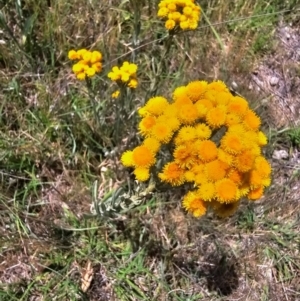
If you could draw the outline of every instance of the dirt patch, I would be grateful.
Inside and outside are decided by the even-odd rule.
[[[299,118],[300,114],[300,102],[299,98],[300,92],[300,29],[281,24],[277,29],[274,36],[273,52],[265,57],[258,65],[252,74],[252,80],[249,88],[264,96],[263,105],[265,105],[270,116],[271,125],[277,128],[294,125],[298,125],[300,122]]]

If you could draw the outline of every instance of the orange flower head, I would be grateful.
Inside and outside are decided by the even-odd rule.
[[[218,106],[209,110],[206,116],[206,120],[209,126],[213,127],[211,128],[216,128],[220,127],[225,124],[226,118],[226,107],[224,106]]]
[[[193,124],[199,117],[197,109],[195,105],[191,104],[184,104],[186,105],[182,105],[181,108],[178,113],[178,117],[180,121],[184,124]]]
[[[196,131],[195,127],[189,126],[183,126],[178,132],[178,133],[175,139],[175,143],[178,147],[178,145],[188,143],[196,139]]]
[[[186,145],[181,145],[175,148],[175,150],[173,154],[175,162],[179,164],[181,168],[192,166],[195,161],[195,157],[193,152],[193,148],[191,145],[185,144]]]
[[[216,145],[213,141],[209,140],[202,140],[204,141],[199,141],[199,142],[196,147],[196,149],[198,153],[199,158],[204,162],[208,162],[213,160],[217,157],[218,153],[218,150]]]
[[[173,162],[169,162],[164,166],[163,171],[162,173],[159,173],[159,177],[161,180],[166,182],[172,185],[173,186],[178,186],[183,184],[185,179],[184,176],[184,171],[177,163]]]
[[[184,177],[186,182],[194,182],[195,180],[195,174],[191,171],[189,170],[184,173]]]
[[[192,216],[199,217],[203,216],[206,212],[206,205],[204,201],[199,198],[195,192],[189,191],[186,195],[183,200],[183,207],[190,213],[194,215]]]
[[[160,142],[164,143],[168,143],[172,137],[173,132],[171,128],[166,124],[161,122],[157,122],[153,127],[151,131],[151,136],[152,136]]]
[[[209,110],[213,108],[214,106],[213,102],[211,100],[204,98],[205,99],[201,99],[195,103],[196,107],[198,105],[202,105],[208,109],[206,110]]]
[[[253,168],[255,159],[255,155],[253,154],[252,150],[245,150],[236,156],[234,165],[235,165],[237,169],[241,172],[247,172]]]
[[[230,101],[232,97],[231,93],[225,91],[221,91],[221,92],[216,93],[215,97],[216,99],[217,105],[223,105],[227,106]]]
[[[169,115],[164,113],[164,114],[159,116],[157,120],[160,123],[164,123],[169,126],[170,129],[174,132],[178,130],[180,126],[180,122],[178,118],[175,116]]]
[[[209,84],[208,83],[207,90],[213,90],[219,92],[229,92],[228,88],[227,87],[224,82],[223,82],[219,80],[217,81],[215,81]]]
[[[257,200],[261,198],[263,194],[264,188],[263,186],[260,186],[250,191],[247,196],[249,200]]]
[[[211,182],[205,182],[201,184],[197,192],[197,193],[201,199],[203,199],[205,201],[211,201],[215,196],[215,185]]]
[[[204,118],[205,118],[208,111],[208,108],[203,104],[199,101],[196,104],[195,102],[195,107],[196,107],[199,118],[199,119]]]
[[[228,172],[228,173],[227,177],[239,186],[240,185],[241,185],[243,180],[243,176],[241,172],[240,172],[234,168],[231,168]]]
[[[238,192],[238,188],[236,183],[231,180],[227,178],[223,178],[225,179],[220,180],[215,184],[216,192],[216,196],[219,202],[224,203],[231,203],[236,201],[236,197]]]
[[[263,178],[266,178],[270,176],[272,169],[270,164],[264,157],[260,156],[257,156],[255,160],[255,169],[258,170]]]
[[[228,127],[242,123],[241,122],[241,118],[238,114],[232,113],[227,113],[225,123],[226,126]]]
[[[152,115],[157,116],[158,116],[164,113],[164,112],[167,108],[169,105],[168,101],[166,98],[159,96],[155,97],[153,97],[149,99],[145,106],[146,111]]]
[[[216,106],[217,105],[217,101],[216,96],[218,92],[214,90],[207,90],[205,93],[203,98],[208,100],[214,105],[212,106]]]
[[[178,96],[176,100],[175,100],[173,104],[174,104],[174,105],[178,110],[178,114],[181,111],[182,107],[182,106],[187,105],[193,105],[193,103],[191,99],[186,95],[181,95],[179,96]]]
[[[245,127],[241,124],[235,124],[228,127],[228,133],[234,133],[240,136],[244,136],[246,132],[246,131]]]
[[[209,139],[211,135],[212,132],[209,126],[208,126],[204,123],[198,123],[195,127],[196,133],[196,137],[201,140],[205,139]]]
[[[263,186],[263,179],[259,171],[257,170],[251,170],[249,176],[249,187],[250,185],[251,189],[254,189],[258,187]]]
[[[150,137],[146,138],[143,142],[143,146],[144,145],[151,151],[155,154],[157,153],[160,148],[161,145],[159,141],[156,139],[152,137]]]
[[[206,91],[206,90],[208,83],[205,81],[193,81],[186,86],[187,93],[190,99],[194,102],[195,102],[201,99]]]
[[[218,159],[225,164],[228,164],[226,165],[231,166],[233,163],[234,157],[228,153],[224,151],[225,150],[219,148],[218,151]]]
[[[228,112],[230,112],[236,114],[241,117],[243,117],[248,109],[248,103],[244,98],[237,96],[234,97],[233,96],[228,106]]]
[[[214,160],[206,164],[205,168],[205,172],[207,176],[208,180],[215,182],[215,181],[220,180],[225,177],[226,173],[226,169],[225,168],[224,163],[218,160]]]
[[[236,154],[241,153],[244,148],[244,146],[242,138],[238,135],[234,133],[227,132],[223,137],[221,140],[221,147],[227,152],[231,154]]]
[[[246,113],[244,117],[243,118],[243,124],[245,127],[246,128],[250,130],[257,131],[259,128],[261,124],[261,120],[260,119],[253,111],[249,109]]]
[[[133,150],[133,155],[132,153],[134,165],[136,167],[143,167],[148,168],[152,166],[155,162],[155,160],[153,152],[147,148],[148,147],[142,145],[137,147]]]
[[[140,121],[139,126],[138,125],[140,131],[143,136],[149,135],[152,129],[156,123],[156,118],[152,116],[146,116]]]
[[[174,91],[173,94],[173,98],[174,102],[175,102],[181,98],[186,99],[186,97],[189,99],[188,97],[187,90],[186,86],[179,86],[181,87],[177,87]]]

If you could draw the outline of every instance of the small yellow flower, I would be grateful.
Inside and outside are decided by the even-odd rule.
[[[93,77],[94,76],[96,72],[94,68],[90,68],[90,66],[86,71],[86,75],[89,77]]]
[[[253,168],[255,160],[255,156],[252,151],[253,150],[245,150],[236,156],[235,159],[234,164],[237,169],[242,172],[247,172]]]
[[[82,64],[77,63],[73,65],[72,70],[75,74],[76,74],[80,73],[84,71],[84,65]]]
[[[182,30],[186,30],[189,29],[189,22],[187,21],[183,21],[179,23],[179,25]]]
[[[86,73],[84,72],[79,72],[81,73],[77,73],[76,76],[78,80],[84,80],[86,77]]]
[[[130,63],[127,61],[125,61],[120,68],[118,66],[114,66],[107,76],[113,81],[119,82],[117,81],[119,81],[125,84],[130,88],[134,89],[138,86],[138,82],[136,78],[137,66],[138,65]]]
[[[120,74],[116,72],[109,72],[107,76],[108,76],[108,79],[109,77],[112,81],[116,81],[120,79]]]
[[[68,53],[68,58],[71,60],[77,60],[78,59],[78,55],[76,51],[74,50],[70,50]]]
[[[167,7],[170,12],[175,12],[177,8],[175,3],[171,3],[173,2],[169,3]]]
[[[258,136],[258,144],[261,146],[265,146],[268,142],[268,140],[266,136],[263,132],[259,131]]]
[[[138,81],[134,78],[130,80],[128,84],[128,87],[131,88],[135,89],[137,87],[138,83]]]
[[[72,70],[76,76],[78,80],[83,80],[87,77],[93,77],[94,75],[102,70],[102,65],[101,63],[102,55],[99,51],[95,51],[91,52],[85,49],[81,49],[77,51],[73,50],[69,50],[68,57],[73,60],[79,60],[73,65]]]
[[[131,75],[129,76],[135,76],[136,73],[138,68],[136,64],[131,63],[130,65],[129,63],[128,70],[127,72]]]
[[[93,64],[101,61],[102,59],[102,54],[98,51],[94,51],[91,53],[91,57],[90,61],[92,65]]]
[[[120,90],[116,90],[118,91],[113,92],[111,96],[113,97],[111,98],[118,98],[120,94]]]
[[[157,16],[161,18],[165,18],[168,14],[169,12],[168,8],[164,7],[163,7],[159,9],[157,15]]]
[[[183,12],[184,15],[188,17],[191,16],[193,11],[191,7],[184,7]]]
[[[177,23],[173,20],[170,19],[165,22],[165,27],[167,30],[171,30],[174,29],[174,28],[176,24]]]
[[[87,64],[89,64],[91,62],[92,54],[90,51],[86,51],[82,56],[82,60]]]
[[[85,49],[81,49],[77,51],[78,59],[83,59],[83,55],[87,52],[89,51]]]
[[[96,71],[94,72],[98,73],[102,71],[102,64],[99,62],[95,62],[97,63],[94,63],[90,66]]]
[[[123,72],[121,75],[121,81],[125,83],[129,81],[130,75],[127,73]]]
[[[197,135],[195,127],[189,126],[184,126],[182,127],[181,127],[175,139],[175,145],[177,146],[181,144],[188,143],[196,139]]]

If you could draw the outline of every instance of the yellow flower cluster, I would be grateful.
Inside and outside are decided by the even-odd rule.
[[[260,130],[261,120],[249,107],[248,102],[241,97],[232,95],[224,83],[220,81],[209,83],[205,81],[194,81],[185,86],[178,87],[174,90],[171,102],[160,96],[151,98],[138,112],[142,118],[139,124],[139,130],[144,139],[143,143],[131,151],[126,151],[121,158],[123,165],[129,167],[134,167],[134,173],[138,181],[147,181],[150,176],[150,169],[155,163],[162,144],[172,145],[173,153],[173,160],[165,164],[162,171],[158,175],[161,180],[174,186],[181,185],[188,182],[194,184],[195,189],[187,193],[183,200],[183,207],[197,218],[204,215],[208,207],[212,208],[216,214],[222,217],[229,215],[235,212],[242,197],[246,197],[251,200],[257,200],[263,195],[264,189],[270,185],[271,166],[261,153],[261,148],[267,144],[267,138]]]
[[[170,30],[174,29],[176,25],[183,30],[193,30],[197,28],[200,17],[201,10],[199,6],[195,2],[194,0],[161,0],[159,4],[159,9],[157,15],[159,17],[166,20],[165,25],[166,29]]]
[[[134,89],[137,87],[138,83],[136,74],[138,68],[136,64],[130,63],[126,60],[121,67],[115,66],[113,67],[111,72],[108,73],[108,77],[113,81],[120,83],[128,84],[127,85],[128,87]]]
[[[90,51],[86,49],[81,49],[77,51],[73,50],[70,50],[68,54],[68,58],[71,60],[77,60],[78,62],[73,65],[72,69],[76,76],[78,80],[83,80],[87,77],[92,77],[97,73],[101,72],[102,68],[102,56],[101,52],[97,51]]]

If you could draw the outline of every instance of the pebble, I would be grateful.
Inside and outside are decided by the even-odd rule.
[[[237,90],[238,86],[236,82],[234,80],[231,84],[231,87],[235,90]]]
[[[279,79],[277,77],[273,76],[272,76],[269,81],[269,83],[273,86],[277,85],[279,81]]]
[[[283,159],[287,159],[289,156],[288,152],[285,150],[275,150],[273,153],[272,158],[275,159],[279,160]]]

